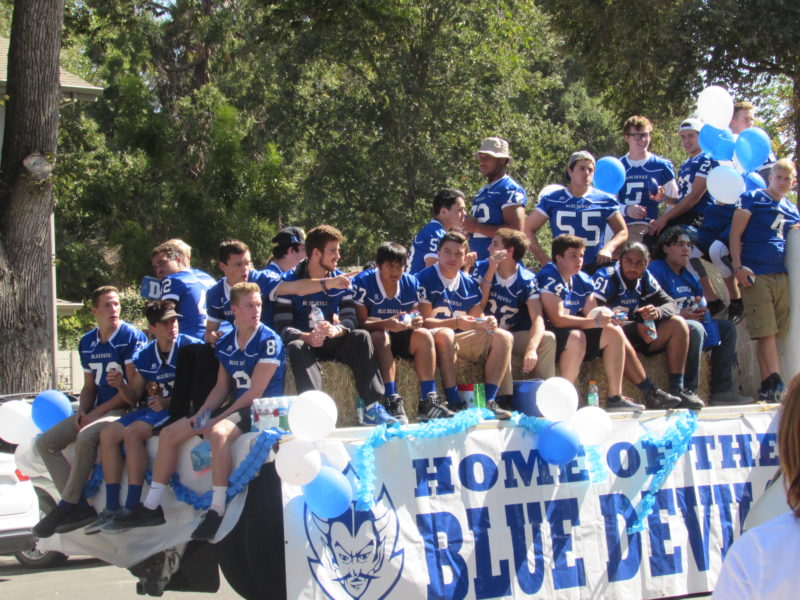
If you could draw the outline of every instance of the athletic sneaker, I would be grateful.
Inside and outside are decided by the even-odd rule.
[[[626,412],[624,411],[640,412],[645,410],[645,406],[636,402],[631,398],[621,395],[615,395],[606,399],[605,410],[611,412]]]
[[[512,413],[511,412],[501,407],[496,400],[491,400],[487,402],[487,408],[494,413],[496,420],[506,420],[512,417]]]
[[[644,394],[644,398],[646,405],[649,409],[666,410],[678,407],[682,401],[680,397],[672,395],[657,387],[653,386]]]
[[[409,421],[404,408],[404,400],[399,394],[392,394],[385,399],[386,409],[388,413],[403,425],[407,425]]]
[[[222,516],[218,514],[215,510],[211,509],[206,512],[201,522],[191,535],[191,539],[199,541],[211,541],[215,536],[222,521]]]
[[[153,526],[157,526],[166,523],[164,516],[162,507],[160,505],[155,509],[148,509],[141,502],[128,514],[118,517],[115,521],[119,527],[129,528],[133,528]]]
[[[418,421],[425,422],[431,419],[442,418],[448,418],[454,416],[454,412],[447,408],[436,392],[429,392],[424,399],[420,401],[418,408]]]
[[[783,382],[777,382],[765,390],[759,390],[759,402],[776,403],[780,403],[785,392],[785,386]]]
[[[731,300],[728,309],[728,319],[735,324],[739,323],[743,320],[744,316],[744,308],[742,298]]]
[[[377,426],[385,424],[390,426],[398,422],[398,419],[389,414],[382,404],[376,401],[365,408],[364,415],[364,424]]]
[[[674,392],[670,392],[673,396],[677,396],[681,401],[678,407],[681,408],[688,408],[694,410],[700,410],[706,405],[701,398],[694,392],[686,388],[682,388]]]
[[[55,532],[61,534],[70,532],[86,526],[90,524],[97,519],[98,515],[95,509],[88,504],[84,505],[78,504],[55,528]]]
[[[116,513],[116,511],[111,511],[107,508],[104,508],[96,519],[84,529],[84,535],[91,535],[99,533],[106,525],[112,521],[113,517]]]
[[[71,504],[67,505],[62,504],[58,504],[44,517],[33,527],[33,534],[39,538],[47,538],[54,535],[56,526],[61,524],[77,506]]]
[[[121,517],[129,515],[131,511],[128,509],[123,507],[114,513],[111,520],[103,527],[103,532],[110,533],[121,533],[127,531],[129,527],[124,527],[119,525],[118,521]]]

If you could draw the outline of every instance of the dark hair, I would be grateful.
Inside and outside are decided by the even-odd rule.
[[[584,249],[586,246],[583,239],[574,235],[562,234],[553,239],[551,247],[551,257],[554,262],[556,256],[563,256],[568,249]]]
[[[445,234],[440,240],[438,245],[437,250],[441,250],[444,244],[448,242],[452,242],[456,243],[460,245],[467,245],[467,238],[462,234],[458,232],[450,231]]]
[[[376,256],[376,264],[379,266],[385,263],[398,263],[405,265],[407,261],[407,251],[405,247],[395,242],[384,242],[378,248]]]
[[[621,248],[619,255],[620,259],[626,254],[633,251],[640,252],[644,258],[645,262],[649,262],[650,258],[650,253],[647,247],[643,243],[636,241],[627,241]]]
[[[442,208],[450,210],[459,198],[465,198],[464,193],[456,189],[444,188],[437,191],[433,200],[432,210],[434,218],[438,216]]]
[[[323,252],[327,244],[332,241],[343,241],[343,234],[337,229],[329,225],[320,225],[313,228],[307,233],[305,243],[307,256],[310,257],[314,249]]]
[[[271,256],[268,263],[276,259],[280,259],[287,255],[290,249],[298,251],[300,246],[305,243],[305,236],[302,227],[290,226],[282,229],[276,233],[272,240],[273,247]]]
[[[518,262],[524,257],[529,245],[527,237],[520,231],[505,227],[500,227],[495,234],[501,237],[504,248],[511,248],[513,259]]]
[[[92,306],[96,308],[98,305],[101,296],[110,293],[115,293],[119,295],[119,289],[113,286],[108,285],[99,287],[92,292],[91,299]]]
[[[657,241],[654,251],[654,257],[657,259],[665,259],[667,254],[663,251],[665,246],[671,246],[675,244],[681,236],[685,236],[693,241],[694,237],[690,230],[682,226],[673,226],[662,232]]]
[[[228,239],[221,242],[218,248],[218,261],[226,265],[231,255],[242,255],[249,251],[249,247],[242,241],[234,239]]]
[[[144,310],[145,317],[150,325],[155,325],[163,320],[165,314],[171,311],[175,312],[176,306],[172,300],[154,300],[147,303]]]

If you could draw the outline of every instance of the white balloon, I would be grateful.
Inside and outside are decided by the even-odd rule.
[[[295,439],[280,444],[275,461],[276,470],[281,479],[291,484],[302,486],[312,481],[319,473],[322,465],[321,454],[312,443],[299,439]]]
[[[0,438],[12,444],[19,444],[41,433],[33,421],[31,413],[33,408],[30,403],[20,400],[14,400],[3,403],[0,407]]]
[[[729,125],[734,113],[733,99],[726,89],[719,86],[709,86],[700,93],[697,103],[698,117],[705,123],[709,124],[718,129],[726,129]]]
[[[562,189],[564,189],[564,186],[560,184],[549,184],[540,190],[538,195],[538,199],[541,200],[545,196]]]
[[[734,204],[745,190],[746,186],[744,179],[740,173],[732,166],[721,165],[712,169],[709,173],[707,179],[707,187],[709,192],[716,202],[728,204]]]
[[[611,417],[607,414],[605,410],[595,406],[587,406],[578,410],[569,422],[577,433],[582,444],[587,446],[601,444],[611,435],[612,429],[612,424]]]
[[[27,476],[39,475],[43,475],[47,474],[47,469],[42,460],[35,443],[35,438],[30,438],[17,445],[14,455],[17,467]]]
[[[297,438],[311,442],[317,441],[325,437],[335,429],[338,415],[338,411],[335,403],[330,396],[321,391],[311,390],[304,393],[297,397],[290,407],[288,414],[289,428]]]
[[[576,412],[578,405],[578,393],[574,386],[569,380],[559,377],[553,377],[544,381],[538,389],[536,395],[536,404],[539,410],[545,418],[555,421],[569,421]]]

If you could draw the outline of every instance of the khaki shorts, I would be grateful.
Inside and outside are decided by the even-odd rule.
[[[492,339],[489,333],[485,330],[470,330],[455,333],[455,337],[456,351],[458,358],[473,362],[480,363],[485,362],[491,348]]]
[[[789,321],[789,282],[787,273],[758,274],[753,285],[743,289],[742,293],[746,323],[751,339],[756,339],[769,336],[785,337],[788,331]]]
[[[547,379],[556,376],[555,362],[556,344],[555,335],[549,331],[545,331],[541,339],[537,348],[538,359],[535,368],[529,373],[524,374],[524,377],[532,379]],[[523,358],[530,338],[530,330],[512,332],[513,338],[512,355],[516,357]]]

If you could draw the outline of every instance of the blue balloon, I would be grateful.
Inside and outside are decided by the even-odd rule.
[[[769,137],[763,129],[756,127],[750,127],[741,132],[736,140],[735,151],[736,157],[746,173],[753,171],[759,168],[767,159],[771,150],[771,145]]]
[[[762,176],[756,172],[749,172],[744,177],[746,187],[746,191],[752,191],[766,188],[767,185]]]
[[[733,160],[736,143],[731,129],[719,129],[705,123],[700,132],[698,139],[702,151],[716,160],[721,161]]]
[[[36,426],[43,432],[64,419],[72,415],[72,407],[70,402],[66,395],[59,391],[55,390],[46,390],[37,395],[33,401],[31,415]]]
[[[580,446],[580,442],[577,433],[567,422],[559,421],[548,426],[540,433],[538,443],[538,449],[539,453],[544,460],[550,464],[561,465],[568,463],[576,457]]]
[[[609,194],[616,195],[625,183],[625,168],[619,159],[611,156],[606,156],[597,161],[594,177],[594,186],[599,189]]]
[[[304,499],[309,509],[318,516],[325,519],[336,518],[349,508],[353,498],[353,492],[351,484],[341,472],[329,466],[323,466],[317,476],[309,483],[302,487]]]

